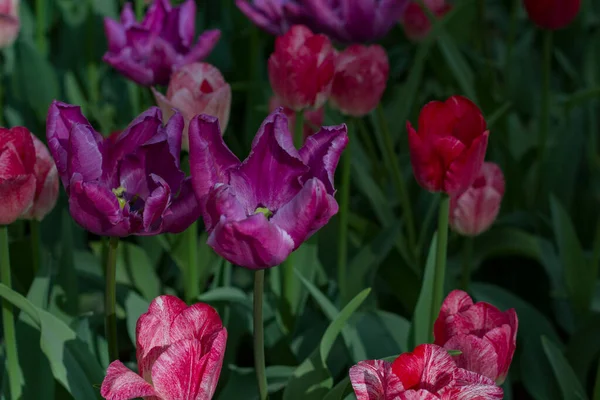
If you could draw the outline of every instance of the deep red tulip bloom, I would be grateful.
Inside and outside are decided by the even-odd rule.
[[[158,400],[186,400],[211,399],[217,386],[226,346],[227,333],[216,310],[207,304],[197,303],[187,307],[185,303],[176,297],[164,295],[153,300],[147,312],[138,319],[136,330],[136,352],[139,374],[132,371],[118,360],[111,363],[101,387],[101,395],[108,400],[126,400],[139,398]]]
[[[503,392],[501,388],[497,387],[491,379],[473,372],[458,367],[452,357],[444,348],[431,344],[424,344],[415,348],[413,352],[402,354],[392,363],[381,360],[361,361],[350,369],[350,378],[357,400],[490,400],[503,398]]]
[[[189,123],[194,116],[204,114],[217,117],[223,133],[228,125],[232,97],[231,88],[224,79],[220,71],[215,67],[207,63],[194,63],[185,66],[173,74],[168,87],[166,96],[152,88],[157,104],[161,108],[164,118],[170,118],[177,110],[183,114],[185,125],[181,147],[185,150],[189,150],[189,142],[188,133]]]
[[[400,20],[405,32],[406,36],[413,41],[420,41],[424,39],[428,36],[431,29],[431,24],[428,17],[420,6],[418,2],[412,1],[407,7]],[[425,0],[424,3],[428,8],[436,17],[441,18],[448,12],[451,10],[452,6],[445,1],[447,0]]]
[[[323,124],[324,120],[324,115],[325,111],[323,106],[321,108],[312,110],[308,109],[303,112],[304,120],[303,135],[304,139],[317,132]],[[269,109],[271,113],[280,107],[283,107],[283,111],[288,118],[289,128],[292,133],[295,129],[296,117],[296,113],[292,110],[283,106],[281,101],[277,96],[273,96],[269,102]]]
[[[36,153],[31,133],[25,127],[16,127],[11,129],[0,128],[0,225],[8,225],[15,221],[32,206],[36,190],[36,180],[34,172],[36,161]]]
[[[182,134],[184,124],[183,117],[178,113],[172,116],[164,127],[160,109],[154,107],[141,114],[122,132],[105,139],[96,132],[81,112],[80,107],[54,101],[50,107],[47,120],[47,137],[50,151],[56,163],[59,175],[69,197],[69,210],[74,220],[84,228],[98,235],[123,237],[130,235],[154,235],[165,232],[180,233],[200,217],[201,210],[192,189],[190,178],[186,178],[180,167],[180,157]]]
[[[330,99],[332,106],[338,109],[344,114],[357,117],[361,117],[367,114],[377,107],[385,90],[389,73],[389,62],[385,49],[378,45],[367,46],[359,45],[353,45],[336,55],[336,69]]]
[[[483,163],[487,147],[489,133],[486,129],[486,123],[478,107],[468,99],[461,96],[453,96],[445,102],[434,101],[427,104],[420,112],[418,131],[414,129],[410,122],[407,123],[411,162],[416,180],[424,188],[432,192],[443,192],[451,196],[456,196],[462,193],[473,183]]]
[[[450,207],[449,221],[451,228],[462,235],[471,236],[475,236],[487,230],[494,222],[498,215],[505,188],[505,181],[502,171],[498,165],[490,162],[485,162],[474,182],[465,192],[458,196],[451,198]]]
[[[530,19],[536,24],[542,28],[550,30],[557,30],[568,26],[576,17],[581,7],[581,0],[524,0],[524,4]]]
[[[299,111],[306,108],[320,108],[326,101],[330,95],[335,69],[335,54],[330,41],[326,36],[313,34],[307,27],[300,25],[295,25],[284,35],[276,38],[275,50],[268,60],[269,79],[273,90],[285,106],[295,111]]]
[[[459,290],[455,290],[447,296],[443,303],[438,317],[434,325],[435,343],[449,350],[460,350],[462,354],[454,357],[458,366],[483,375],[501,384],[506,378],[515,350],[518,325],[518,319],[514,308],[503,313],[495,307],[485,302],[474,303],[468,294]]]
[[[11,45],[17,37],[20,29],[19,8],[20,0],[0,0],[0,49]]]
[[[203,33],[194,45],[195,35],[196,4],[194,0],[186,0],[181,6],[172,7],[169,0],[154,0],[142,22],[137,22],[130,2],[126,3],[122,12],[120,22],[107,18],[104,21],[105,32],[108,40],[108,50],[102,59],[125,76],[141,85],[149,86],[156,85],[167,85],[172,72],[185,65],[202,60],[209,55],[220,37],[220,30],[210,30]]]
[[[204,207],[203,216],[206,228],[209,233],[208,244],[220,255],[234,264],[253,269],[273,267],[281,263],[309,237],[327,223],[339,208],[334,197],[333,178],[341,153],[348,143],[346,126],[325,127],[307,139],[301,150],[295,149],[286,116],[279,108],[264,121],[253,141],[250,156],[241,163],[226,146],[221,136],[216,119],[206,116],[200,116],[193,119],[190,125],[190,162],[195,193]]]

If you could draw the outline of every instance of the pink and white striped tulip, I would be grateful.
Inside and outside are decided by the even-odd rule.
[[[0,0],[0,48],[8,47],[14,42],[18,35],[20,29],[19,8],[20,0]]]
[[[34,174],[36,182],[36,188],[32,206],[21,218],[28,219],[34,219],[40,221],[53,209],[56,204],[58,198],[59,184],[58,172],[53,159],[46,145],[34,135],[31,135],[35,149],[36,157],[36,161],[34,167]]]
[[[141,397],[147,400],[207,400],[212,398],[216,388],[222,365],[226,345],[227,333],[216,310],[204,303],[197,303],[189,307],[177,297],[165,295],[157,298],[151,303],[147,313],[143,314],[138,320],[136,330],[138,374],[130,370],[118,360],[110,364],[101,388],[101,395],[108,400],[127,400]]]

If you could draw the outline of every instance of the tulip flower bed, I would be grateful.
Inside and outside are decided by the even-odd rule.
[[[295,400],[484,400],[493,399],[600,400],[600,212],[600,2],[567,0],[0,0],[0,267],[2,399]]]

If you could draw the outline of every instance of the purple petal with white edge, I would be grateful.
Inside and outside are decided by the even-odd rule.
[[[178,233],[182,232],[186,229],[202,215],[202,211],[192,187],[191,178],[187,177],[183,182],[176,198],[172,199],[171,205],[168,211],[170,211],[163,216],[163,232],[174,233]]]
[[[121,49],[127,45],[127,41],[125,31],[125,29],[122,24],[110,18],[106,17],[104,20],[104,28],[107,39],[108,48],[108,52],[114,53],[118,53]]]
[[[120,18],[121,16],[121,22],[125,27],[126,28],[132,25],[132,24],[136,23],[136,19],[135,14],[132,7],[132,3],[128,2],[124,5]]]
[[[281,15],[276,19],[271,19],[272,15],[267,16],[262,12],[258,10],[256,6],[250,3],[249,0],[236,0],[236,5],[241,12],[256,25],[273,35],[281,35],[285,33],[280,24],[275,23],[277,20],[281,20],[282,16]]]
[[[223,184],[217,184],[207,197],[203,209],[203,218],[206,230],[210,233],[223,217],[229,221],[238,221],[244,219],[255,210],[250,211],[245,210],[241,203],[237,199],[230,186]]]
[[[399,378],[392,372],[391,363],[383,360],[368,360],[362,361],[350,368],[349,375],[357,400],[379,400],[396,399],[404,390],[403,386]]]
[[[222,323],[219,315],[213,307],[204,303],[195,303],[184,310],[176,317],[171,326],[170,332],[171,338],[171,342],[187,339],[193,339],[201,341],[203,345],[211,343],[215,338],[215,334],[223,329]]]
[[[185,53],[191,46],[194,39],[195,31],[195,27],[196,5],[194,0],[186,0],[183,4],[173,9],[166,17],[161,36],[166,39],[169,43],[173,44],[179,53]]]
[[[375,25],[376,15],[379,0],[360,0],[362,1],[344,2],[344,8],[342,11],[343,17],[342,17],[345,22],[345,31],[349,33],[354,41],[368,41],[374,37],[373,32],[379,28]]]
[[[167,123],[164,127],[164,129],[167,139],[169,145],[169,149],[174,159],[178,168],[180,165],[180,156],[182,144],[182,139],[185,122],[183,117],[181,113],[175,112],[169,119]]]
[[[171,197],[171,190],[168,184],[163,179],[152,173],[151,178],[157,185],[157,186],[146,200],[143,213],[143,225],[146,233],[152,233],[160,232],[162,224],[162,217],[170,205]]]
[[[189,126],[190,154],[190,164],[193,188],[199,201],[207,195],[214,185],[218,183],[227,183],[228,179],[227,171],[231,168],[240,164],[239,160],[229,149],[225,144],[221,135],[217,118],[205,115],[201,115],[193,118]]]
[[[294,248],[294,243],[291,237],[284,231],[275,225],[270,223],[263,214],[256,214],[241,221],[227,221],[224,217],[209,236],[207,243],[221,256],[234,264],[251,269],[260,269],[272,267],[280,264],[287,258]]]
[[[320,28],[325,28],[327,36],[332,36],[335,40],[343,41],[349,41],[350,38],[345,30],[343,23],[344,21],[338,16],[331,3],[321,0],[303,0],[303,4],[311,20],[314,20],[316,24],[320,25]],[[341,0],[341,2],[349,3],[348,2]]]
[[[216,45],[220,38],[221,34],[220,30],[216,29],[214,30],[208,30],[202,33],[199,38],[197,42],[182,60],[176,64],[178,68],[179,67],[195,62],[201,61],[209,55]]]
[[[146,13],[144,19],[141,24],[142,26],[150,31],[155,34],[160,33],[163,28],[165,20],[170,12],[171,11],[171,7],[168,1],[160,0],[153,2]]]
[[[295,244],[294,249],[296,249],[306,240],[308,236],[316,231],[326,224],[329,220],[338,210],[337,204],[332,196],[328,195],[325,186],[320,180],[313,178],[308,181],[297,195],[288,203],[282,206],[275,214],[270,221],[288,233],[293,239]]]
[[[152,386],[139,375],[127,368],[122,362],[117,360],[111,363],[107,369],[107,373],[102,383],[100,391],[102,397],[108,400],[128,400],[142,397],[147,398],[151,396],[157,396],[157,394]]]
[[[159,128],[162,125],[160,109],[156,107],[152,107],[141,114],[132,121],[124,131],[120,133],[110,150],[110,162],[114,163],[126,156],[133,153],[141,146],[150,140],[156,135]]]
[[[308,167],[302,162],[294,145],[292,136],[289,130],[287,118],[280,107],[265,119],[253,141],[250,154],[238,169],[232,171],[230,184],[234,189],[238,198],[246,208],[266,207],[273,212],[292,199],[300,190],[302,186],[298,179],[308,171]]]
[[[110,65],[127,78],[141,85],[146,86],[152,85],[154,82],[154,72],[148,65],[134,62],[131,48],[125,48],[117,54],[105,53],[103,57],[103,61]]]
[[[74,124],[71,130],[69,140],[69,148],[67,152],[68,160],[68,166],[67,171],[69,175],[79,174],[84,181],[94,181],[100,178],[102,175],[103,156],[99,144],[96,140],[95,131],[88,125]]]
[[[308,173],[304,175],[303,181],[316,177],[324,183],[328,194],[332,195],[335,193],[334,184],[334,177],[337,166],[343,150],[345,149],[348,143],[348,137],[346,124],[332,127],[324,127],[317,133],[308,137],[299,152],[301,158],[310,169]]]

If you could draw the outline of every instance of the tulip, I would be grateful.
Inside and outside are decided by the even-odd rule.
[[[36,157],[36,161],[34,167],[34,174],[36,182],[36,188],[32,206],[21,217],[27,219],[33,219],[40,221],[53,209],[57,202],[59,185],[57,168],[45,144],[32,134],[32,138],[35,149]]]
[[[451,196],[457,196],[464,192],[475,180],[483,163],[487,146],[489,133],[486,129],[486,123],[478,107],[469,100],[460,96],[453,96],[445,102],[434,101],[427,104],[421,111],[419,118],[419,127],[418,133],[408,121],[407,125],[411,162],[416,180],[424,188],[432,192],[443,192]]]
[[[123,131],[112,139],[105,139],[95,131],[81,112],[80,107],[54,101],[50,107],[47,120],[47,135],[50,151],[56,163],[59,175],[69,197],[69,207],[72,217],[84,228],[98,235],[121,237],[132,235],[153,235],[165,232],[178,233],[183,231],[200,216],[201,210],[193,192],[190,178],[186,178],[180,167],[180,156],[182,132],[184,125],[183,117],[178,113],[172,116],[164,127],[160,109],[154,107],[144,112]]]
[[[101,397],[110,400],[128,400],[140,397],[158,400],[182,400],[211,399],[216,389],[226,347],[227,333],[216,310],[205,303],[197,303],[187,307],[183,301],[174,296],[164,295],[153,300],[147,312],[138,319],[136,327],[136,353],[139,375],[130,370],[120,361],[115,361],[110,364],[101,387]]]
[[[263,123],[253,141],[250,155],[242,164],[223,143],[216,118],[201,115],[193,119],[190,125],[190,162],[195,193],[203,206],[203,217],[206,229],[209,233],[208,244],[220,255],[234,264],[253,269],[262,269],[275,266],[281,263],[310,236],[328,222],[338,209],[334,196],[333,178],[341,153],[348,142],[346,126],[325,127],[307,139],[304,145],[299,151],[294,147],[286,116],[281,108],[270,115]]]
[[[453,359],[445,349],[433,344],[423,344],[415,348],[413,352],[401,354],[393,363],[382,360],[375,360],[361,361],[350,369],[349,375],[357,400],[434,400],[439,399],[482,400],[503,399],[503,390],[496,386],[491,379],[468,370],[458,367]]]
[[[449,350],[458,350],[463,353],[455,357],[458,366],[488,377],[500,384],[504,381],[510,367],[516,346],[516,340],[518,325],[517,315],[514,308],[502,313],[496,307],[484,302],[474,303],[467,293],[459,290],[454,290],[446,297],[434,326],[435,343]]]
[[[331,98],[332,105],[346,115],[361,117],[367,114],[377,107],[385,90],[389,72],[389,62],[385,49],[378,45],[369,46],[353,45],[344,50],[336,56],[336,70],[332,87]]]
[[[231,103],[231,89],[217,68],[207,63],[195,63],[184,66],[174,73],[169,84],[166,97],[152,87],[156,101],[162,111],[164,118],[170,118],[174,113],[176,108],[183,115],[185,122],[182,144],[183,150],[189,150],[188,128],[190,120],[195,116],[201,114],[207,114],[218,118],[222,133],[226,129],[229,119]]]
[[[20,216],[28,211],[32,205],[36,191],[36,179],[35,175],[36,151],[31,133],[25,127],[17,127],[10,129],[0,128],[0,225],[7,225],[17,220]]]
[[[550,30],[556,30],[561,29],[569,25],[576,17],[581,7],[581,0],[524,0],[524,4],[529,17],[533,22],[542,28]]]
[[[295,111],[300,111],[306,108],[321,108],[330,95],[335,69],[334,63],[335,57],[333,48],[327,36],[313,34],[307,27],[300,25],[295,25],[284,35],[276,39],[274,52],[268,60],[269,79],[273,90],[285,106]]]
[[[431,29],[431,24],[428,17],[423,10],[418,2],[412,1],[408,5],[400,20],[405,32],[406,36],[413,41],[420,41],[424,39],[428,36]],[[443,17],[452,7],[451,5],[446,3],[446,0],[425,0],[424,3],[433,14],[434,15],[439,18]]]
[[[14,42],[18,35],[20,29],[19,10],[19,6],[20,0],[0,0],[0,48],[8,47]]]
[[[499,212],[502,199],[505,189],[505,183],[502,171],[498,165],[490,162],[485,162],[472,185],[465,192],[458,196],[451,198],[450,207],[450,226],[457,232],[463,235],[470,236],[476,236],[488,229],[494,222]]]
[[[302,7],[294,1],[280,0],[236,0],[236,5],[251,21],[262,29],[274,35],[284,35],[293,24],[299,23],[303,20],[302,15]]]
[[[169,0],[155,0],[141,23],[137,23],[130,3],[126,3],[121,15],[120,23],[109,18],[105,18],[104,25],[108,43],[108,50],[103,59],[126,77],[142,85],[148,86],[157,85],[167,85],[172,72],[183,66],[206,58],[215,46],[220,36],[220,30],[210,30],[203,33],[194,46],[196,5],[194,0],[186,0],[180,7],[172,7]]]
[[[315,133],[317,129],[323,125],[324,117],[324,108],[322,107],[315,110],[306,110],[304,113],[303,135],[304,139]],[[283,113],[287,116],[289,129],[293,132],[295,128],[296,118],[296,113],[292,110],[286,107],[283,107]],[[270,112],[274,112],[277,108],[282,107],[281,99],[274,95],[269,102],[269,108]]]

